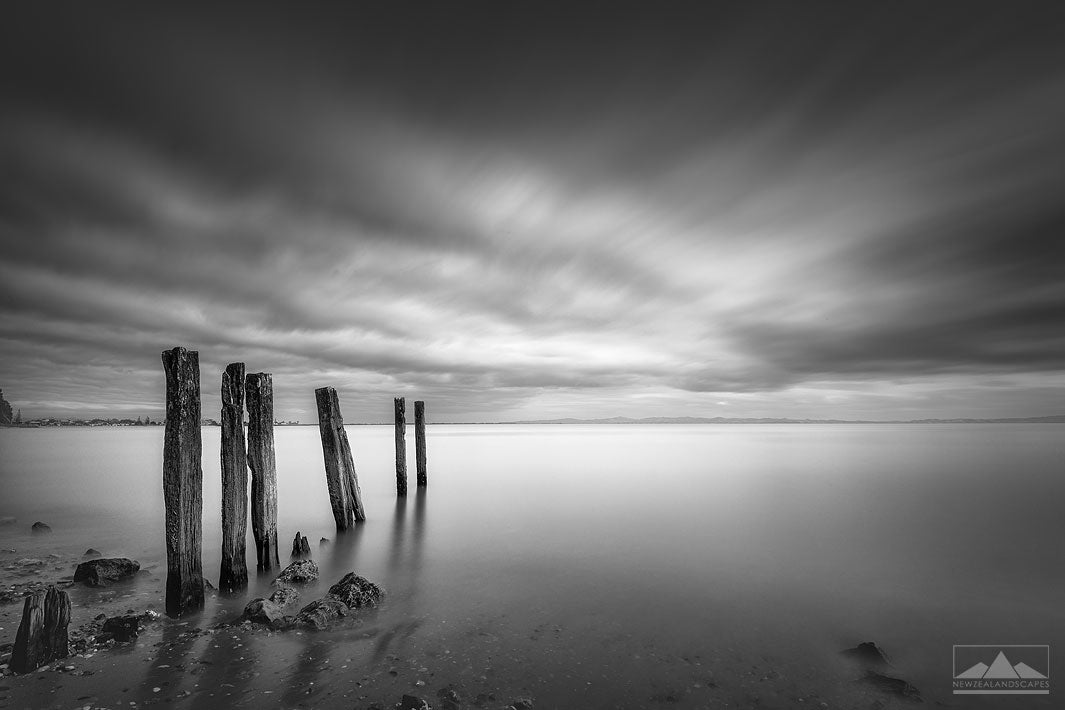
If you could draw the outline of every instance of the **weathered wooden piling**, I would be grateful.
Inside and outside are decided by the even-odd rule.
[[[71,603],[68,593],[50,585],[47,590],[32,594],[25,599],[22,617],[16,636],[10,663],[12,670],[21,673],[28,673],[51,661],[69,656],[68,630],[71,613]]]
[[[204,604],[204,587],[201,562],[202,528],[201,408],[200,401],[198,352],[178,347],[161,353],[166,381],[166,421],[163,452],[163,481],[167,562],[166,600],[165,606],[168,616],[177,617],[186,612],[201,609]]]
[[[407,492],[407,482],[405,432],[406,428],[405,411],[405,399],[401,397],[394,398],[395,427],[396,472],[397,486],[397,495],[405,496]]]
[[[311,552],[308,539],[306,536],[302,536],[298,530],[293,540],[292,555],[293,558],[306,558],[311,556]]]
[[[237,592],[247,587],[246,539],[248,510],[248,479],[244,421],[245,363],[232,363],[227,366],[222,376],[221,389],[222,406],[221,415],[222,549],[218,589],[224,593]]]
[[[416,464],[417,482],[418,487],[427,487],[426,449],[425,434],[425,405],[424,401],[415,401],[414,405],[415,413]]]
[[[323,387],[315,390],[327,485],[332,510],[338,531],[347,530],[356,523],[366,519],[358,480],[335,389],[331,387]]]
[[[245,396],[248,415],[248,460],[251,471],[251,512],[253,536],[256,544],[257,568],[261,572],[280,567],[277,537],[277,503],[276,470],[273,428],[273,405],[272,376],[268,373],[251,373],[246,376]]]

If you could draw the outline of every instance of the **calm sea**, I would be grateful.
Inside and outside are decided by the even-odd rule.
[[[429,426],[429,487],[406,498],[395,499],[392,427],[347,426],[369,520],[338,542],[330,513],[317,426],[276,428],[280,539],[285,554],[297,529],[310,539],[326,585],[352,568],[388,589],[387,604],[368,622],[375,632],[319,636],[316,641],[273,640],[247,644],[248,659],[274,671],[238,690],[313,678],[340,689],[343,676],[312,676],[323,663],[356,667],[366,674],[395,670],[397,689],[458,683],[469,689],[505,687],[537,697],[539,707],[639,707],[671,700],[696,708],[722,696],[738,704],[789,707],[801,696],[833,700],[850,697],[837,651],[871,639],[888,651],[896,670],[931,700],[949,701],[953,644],[1051,644],[1051,678],[1065,676],[1065,442],[1062,425],[743,425]],[[0,528],[0,546],[30,556],[52,550],[75,555],[92,546],[109,556],[132,556],[155,573],[138,583],[141,603],[161,608],[164,561],[161,462],[163,428],[0,429],[0,516],[16,516],[19,524]],[[219,428],[204,428],[204,573],[217,581],[220,535]],[[207,613],[239,612],[242,600],[214,600]],[[39,519],[55,530],[48,539],[30,537],[28,527]],[[1025,699],[1026,707],[1049,707],[1053,697]],[[1005,701],[981,697],[983,708]]]

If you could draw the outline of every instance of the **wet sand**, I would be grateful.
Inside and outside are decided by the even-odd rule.
[[[210,592],[205,611],[177,621],[161,615],[165,571],[151,564],[132,580],[100,589],[68,584],[79,558],[69,554],[35,559],[3,552],[1,588],[58,583],[72,595],[72,656],[22,676],[4,668],[0,694],[0,708],[113,708],[161,705],[185,708],[255,707],[391,708],[406,694],[426,699],[434,707],[532,707],[861,708],[905,707],[912,703],[854,682],[862,674],[827,646],[820,655],[796,658],[753,647],[753,637],[710,639],[692,654],[678,654],[635,639],[622,627],[589,623],[581,629],[546,622],[530,626],[522,640],[504,635],[508,620],[487,615],[462,619],[417,617],[398,619],[390,612],[387,596],[380,610],[358,611],[331,631],[274,631],[239,620],[241,610],[254,591],[227,599]],[[103,619],[128,613],[147,614],[139,638],[126,643],[92,643]],[[21,613],[21,602],[0,605],[0,644],[13,641]],[[304,602],[323,593],[324,581],[303,591]]]

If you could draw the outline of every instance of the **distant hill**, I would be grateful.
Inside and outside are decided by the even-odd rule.
[[[874,424],[895,423],[918,424],[959,423],[1065,423],[1065,414],[1039,417],[979,419],[965,418],[904,420],[858,420],[824,419],[760,418],[692,417],[649,417],[643,418],[617,417],[594,419],[563,418],[559,419],[529,420],[499,423],[518,424]]]

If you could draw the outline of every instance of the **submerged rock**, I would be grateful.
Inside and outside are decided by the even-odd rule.
[[[283,570],[273,583],[280,586],[280,583],[295,583],[300,584],[314,581],[319,578],[319,570],[317,564],[312,560],[299,560],[292,563]]]
[[[331,586],[328,593],[329,597],[337,599],[350,608],[372,607],[378,605],[383,593],[380,587],[353,572],[349,572],[337,583]]]
[[[465,707],[462,698],[453,685],[449,685],[437,691],[437,696],[441,710],[460,710]]]
[[[102,553],[94,548],[88,548],[84,553],[83,557],[93,558],[97,558],[102,557]]]
[[[11,525],[17,523],[17,518],[8,516],[4,516],[0,518],[0,526],[4,526]]]
[[[882,692],[897,696],[905,700],[916,703],[923,702],[919,690],[904,680],[886,676],[871,670],[866,672],[866,675],[855,682],[871,686]]]
[[[31,532],[38,534],[47,533],[51,533],[52,531],[51,527],[45,523],[38,521],[31,526]]]
[[[117,641],[128,641],[137,638],[139,634],[141,617],[137,615],[130,614],[116,617],[107,618],[104,622],[101,628],[101,635],[106,634],[110,634]]]
[[[284,585],[279,585],[277,589],[270,595],[269,600],[280,607],[288,606],[299,601],[300,597],[300,593],[294,588]]]
[[[867,668],[875,668],[892,667],[883,651],[873,642],[864,642],[854,648],[843,650],[839,654]]]
[[[318,630],[323,630],[330,627],[343,617],[347,616],[349,612],[348,606],[334,598],[327,597],[313,601],[302,608],[296,616],[294,622],[299,627]]]
[[[297,531],[297,532],[293,541],[292,556],[294,558],[298,558],[309,557],[311,554],[308,538]]]
[[[101,558],[80,563],[75,571],[74,582],[82,582],[89,586],[105,586],[109,582],[119,581],[133,576],[140,570],[139,562],[125,558]]]
[[[408,695],[404,694],[402,697],[401,701],[394,706],[396,710],[432,710],[430,704],[425,700],[416,696]]]
[[[281,628],[287,625],[288,621],[279,605],[270,600],[260,598],[253,600],[247,604],[242,615],[242,619],[274,628]]]

